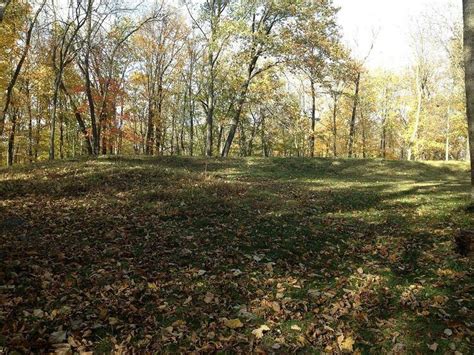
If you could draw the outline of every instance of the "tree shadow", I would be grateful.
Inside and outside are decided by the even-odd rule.
[[[10,179],[8,187],[3,190],[11,215],[28,223],[11,225],[2,230],[0,253],[0,283],[7,286],[3,305],[5,346],[10,349],[40,351],[51,350],[48,334],[62,326],[76,339],[87,339],[94,347],[109,337],[128,339],[133,348],[151,351],[184,349],[197,351],[207,346],[209,351],[254,351],[251,343],[235,337],[236,332],[223,326],[223,319],[241,318],[249,332],[264,323],[275,324],[260,344],[270,341],[268,351],[282,331],[289,336],[281,351],[318,350],[336,344],[339,334],[351,334],[359,346],[387,351],[393,335],[383,334],[383,324],[393,323],[410,331],[422,327],[433,329],[433,323],[443,328],[446,320],[435,313],[423,317],[419,316],[433,295],[447,295],[453,311],[449,321],[457,321],[462,316],[459,305],[454,304],[460,275],[455,279],[440,280],[439,270],[462,268],[450,250],[449,233],[459,222],[435,209],[437,205],[459,201],[466,186],[455,170],[407,163],[410,172],[391,173],[380,170],[373,177],[368,173],[383,163],[364,161],[344,161],[336,165],[330,160],[235,160],[229,161],[179,158],[131,159],[120,158],[87,162],[80,175],[74,162],[68,171],[51,172],[48,179]],[[290,327],[295,321],[302,330],[303,340],[292,339]],[[388,163],[391,170],[404,166],[398,163]],[[419,343],[410,349],[427,349]]]

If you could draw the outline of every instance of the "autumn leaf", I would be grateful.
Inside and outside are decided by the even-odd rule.
[[[212,303],[212,301],[213,301],[215,297],[213,293],[209,292],[207,292],[204,298],[204,302],[208,304]]]
[[[237,319],[233,319],[227,320],[224,322],[225,326],[231,329],[235,329],[243,327],[243,323],[239,320],[241,319],[235,318]]]
[[[266,331],[270,331],[270,328],[266,325],[262,325],[258,328],[253,330],[252,333],[257,339],[261,339]]]
[[[346,352],[353,352],[353,346],[355,342],[354,341],[352,338],[353,337],[344,337],[344,335],[340,335],[337,339],[338,344],[341,351]]]

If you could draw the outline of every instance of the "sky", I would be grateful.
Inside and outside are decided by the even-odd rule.
[[[339,18],[339,23],[343,30],[344,40],[360,59],[365,58],[369,52],[372,43],[374,43],[374,48],[368,57],[367,64],[370,68],[378,68],[392,70],[399,70],[409,65],[412,61],[413,56],[410,41],[410,29],[416,28],[417,24],[425,13],[448,12],[460,18],[461,14],[461,0],[338,0],[334,0],[335,5],[340,7]]]

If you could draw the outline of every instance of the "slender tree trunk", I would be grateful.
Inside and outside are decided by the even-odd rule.
[[[463,0],[464,35],[464,47],[465,69],[465,81],[467,104],[467,114],[469,137],[471,169],[471,202],[474,203],[474,0]]]
[[[367,141],[366,126],[364,122],[362,125],[362,150],[363,158],[366,159],[367,157]],[[361,121],[363,121],[362,112],[361,114]]]
[[[120,155],[122,154],[123,137],[124,119],[124,98],[122,93],[121,97],[120,108],[120,113],[119,130],[118,145],[117,150],[117,154]]]
[[[348,147],[348,156],[350,159],[353,155],[353,147],[355,136],[355,126],[356,122],[357,108],[359,100],[359,94],[360,82],[361,74],[362,73],[358,72],[355,84],[355,92],[353,106],[352,114],[350,124],[350,129]]]
[[[333,98],[334,99],[333,114],[333,128],[332,126],[333,134],[333,156],[336,157],[337,157],[337,108],[338,98],[335,94]]]
[[[59,92],[60,88],[63,69],[62,67],[62,63],[60,63],[60,68],[57,69],[55,75],[54,87],[53,100],[53,106],[51,119],[50,136],[49,160],[55,160],[55,141],[56,127],[57,109],[59,98]],[[57,61],[55,60],[56,55],[53,53],[53,62]]]
[[[446,129],[445,148],[445,161],[449,161],[450,159],[450,109],[448,106],[446,121]]]
[[[387,142],[386,144],[387,138],[387,131],[386,127],[387,123],[387,114],[385,111],[383,115],[382,127],[382,131],[380,143],[380,147],[381,155],[383,159],[386,159],[386,150]]]
[[[421,74],[416,74],[418,75],[417,82],[417,110],[415,114],[415,125],[411,136],[409,141],[409,145],[407,154],[407,158],[410,162],[414,158],[416,161],[416,155],[417,155],[419,128],[421,115],[423,96],[423,88],[421,85],[419,75]]]
[[[60,118],[60,123],[59,121],[60,129],[60,158],[61,160],[64,159],[64,117],[61,113]]]
[[[311,130],[310,145],[309,150],[310,148],[310,154],[311,158],[314,158],[315,154],[315,141],[316,129],[315,131],[316,125],[316,93],[315,84],[314,80],[311,79],[311,97],[312,101],[311,114]]]
[[[87,100],[88,100],[89,110],[90,115],[92,132],[93,150],[93,155],[98,155],[100,146],[100,128],[97,127],[97,122],[95,108],[95,104],[93,96],[93,92],[90,71],[90,58],[92,35],[92,26],[93,4],[93,0],[88,0],[87,9],[87,45],[84,63],[85,84]]]
[[[382,135],[381,144],[382,158],[385,159],[386,159],[386,129],[385,124],[382,128]]]
[[[29,87],[29,82],[27,85],[27,93],[28,101],[27,105],[28,113],[28,155],[29,163],[33,163],[33,119],[32,114],[31,97]]]
[[[235,136],[240,119],[246,99],[247,93],[251,82],[254,75],[254,71],[256,67],[260,55],[256,53],[252,58],[249,65],[247,73],[247,78],[243,85],[239,94],[236,106],[237,108],[233,117],[232,120],[229,131],[222,153],[222,157],[227,157],[230,151],[232,144],[233,140]]]
[[[11,118],[11,124],[12,124],[9,136],[8,144],[7,159],[7,165],[11,167],[14,163],[14,153],[15,137],[17,122],[17,112],[14,108]]]
[[[146,146],[145,151],[146,155],[153,155],[154,139],[154,103],[152,99],[149,99],[148,106],[147,126],[146,135]]]
[[[209,85],[208,90],[208,103],[206,119],[206,156],[210,158],[213,154],[213,126],[215,98],[214,95],[214,68],[211,68],[210,75],[211,76]],[[213,60],[212,54],[209,60],[212,62]]]
[[[86,145],[87,152],[89,155],[93,155],[93,149],[89,136],[84,120],[74,100],[66,88],[63,81],[61,81],[61,89],[68,99],[69,103],[71,107],[74,112],[75,117],[78,124],[84,140]]]
[[[41,116],[40,112],[41,112],[40,106],[38,103],[37,110],[36,128],[35,137],[35,148],[34,155],[35,161],[37,161],[39,153],[39,149],[41,136]]]
[[[262,111],[261,114],[261,135],[262,151],[263,157],[267,158],[269,157],[269,153],[268,144],[266,139],[265,130],[265,116]]]
[[[194,152],[194,114],[193,110],[191,110],[190,115],[190,129],[190,156],[193,156]],[[191,106],[193,106],[192,103]]]

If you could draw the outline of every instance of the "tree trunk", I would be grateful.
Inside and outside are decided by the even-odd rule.
[[[446,129],[445,148],[445,161],[449,161],[450,159],[450,108],[448,107],[447,115],[446,120]]]
[[[214,96],[214,71],[212,68],[210,75],[211,75],[210,82],[208,90],[209,101],[207,109],[206,120],[206,156],[210,158],[213,154],[213,124],[215,99]],[[212,61],[212,56],[210,60]]]
[[[145,154],[148,155],[153,155],[154,139],[154,104],[152,100],[150,99],[148,103],[148,115],[147,124],[146,143]]]
[[[92,26],[93,4],[93,0],[89,0],[87,7],[87,45],[84,63],[85,87],[86,94],[88,102],[92,130],[93,152],[94,156],[99,154],[100,142],[100,132],[97,126],[97,122],[95,108],[95,104],[93,96],[92,87],[91,77],[90,72],[90,58],[92,35]]]
[[[50,134],[49,160],[55,160],[55,140],[56,126],[57,110],[59,95],[59,91],[61,83],[62,73],[63,69],[62,68],[62,63],[60,63],[60,68],[56,70],[55,77],[54,86],[53,101],[53,105],[51,121]],[[56,55],[53,53],[53,62],[57,61],[55,60]]]
[[[236,106],[237,108],[233,117],[229,131],[222,153],[222,157],[227,157],[230,151],[233,140],[235,136],[240,119],[246,99],[247,93],[251,82],[254,75],[254,71],[256,67],[260,54],[255,54],[250,62],[247,73],[247,78],[242,86]]]
[[[33,163],[33,124],[32,109],[31,105],[32,105],[31,101],[31,97],[29,87],[29,82],[27,85],[27,93],[28,101],[27,105],[28,113],[28,155],[29,163]]]
[[[314,80],[311,80],[311,97],[312,101],[311,114],[311,130],[310,145],[309,150],[310,148],[310,154],[311,158],[314,158],[315,154],[315,137],[316,131],[315,133],[316,123],[316,92]]]
[[[464,47],[465,69],[465,81],[467,104],[467,114],[469,137],[471,169],[471,202],[474,202],[474,0],[463,0],[464,35]]]
[[[61,113],[60,118],[60,123],[59,121],[60,129],[60,158],[61,160],[64,159],[64,117]]]
[[[65,86],[63,81],[61,81],[61,88],[64,93],[67,97],[71,106],[72,110],[73,110],[78,124],[86,144],[86,148],[89,155],[93,155],[93,148],[86,128],[85,123],[79,110],[77,106],[69,92],[67,90]]]
[[[423,88],[420,82],[421,78],[418,76],[421,74],[416,74],[418,75],[417,82],[418,98],[417,105],[417,109],[415,119],[415,125],[409,142],[409,146],[407,154],[407,158],[410,162],[414,157],[416,160],[416,154],[418,154],[417,149],[418,138],[418,134],[420,122],[422,106],[423,94]]]
[[[332,126],[333,132],[333,156],[336,157],[337,157],[337,104],[338,98],[335,94],[333,98],[334,99],[333,114],[333,128]]]
[[[357,109],[359,98],[359,94],[360,82],[361,74],[362,73],[358,72],[355,84],[355,92],[353,106],[352,114],[350,124],[350,129],[348,147],[348,156],[350,159],[353,155],[353,147],[355,136],[355,129],[356,119]]]
[[[7,160],[7,164],[8,166],[12,166],[14,162],[14,149],[15,137],[17,121],[17,114],[16,110],[13,111],[11,121],[12,125],[9,136],[8,145]]]

